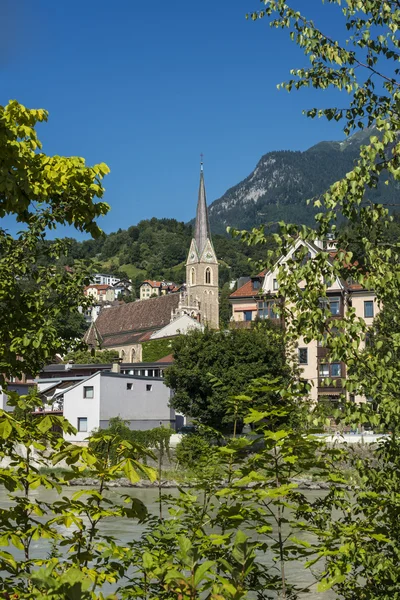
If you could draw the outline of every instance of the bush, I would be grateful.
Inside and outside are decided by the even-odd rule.
[[[189,468],[194,468],[202,457],[209,451],[210,445],[208,441],[198,434],[191,434],[189,435],[185,435],[177,446],[176,451],[176,457],[179,464]]]

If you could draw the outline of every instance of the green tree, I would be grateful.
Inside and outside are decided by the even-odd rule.
[[[229,297],[234,290],[232,290],[229,282],[224,284],[221,290],[219,301],[219,319],[221,328],[227,327],[230,321],[232,314],[232,308],[229,301]]]
[[[101,231],[94,220],[108,212],[108,205],[95,199],[103,197],[104,189],[101,182],[108,169],[104,163],[89,168],[81,157],[50,156],[43,153],[35,128],[37,124],[47,121],[47,112],[43,110],[31,110],[12,100],[7,106],[0,106],[0,217],[13,216],[20,225],[22,230],[15,239],[3,229],[0,233],[0,371],[10,377],[22,372],[35,373],[57,353],[64,353],[74,339],[61,338],[57,322],[71,314],[76,316],[79,304],[85,308],[87,301],[83,294],[84,284],[89,282],[90,266],[76,261],[73,273],[57,265],[58,259],[68,253],[69,243],[58,239],[50,244],[44,244],[48,230],[54,229],[59,225],[73,225],[80,231],[99,237]],[[51,262],[50,266],[41,266],[39,258],[45,254]],[[74,338],[75,332],[71,330],[65,334]]]
[[[65,315],[59,315],[55,323],[56,328],[58,336],[62,339],[65,340],[81,339],[87,329],[87,323],[85,318],[83,314],[78,312],[72,312]]]
[[[289,376],[289,370],[286,363],[286,354],[281,330],[273,325],[262,323],[249,330],[235,329],[225,332],[218,332],[206,329],[204,332],[194,331],[185,336],[180,336],[172,342],[172,351],[175,363],[165,371],[165,384],[175,392],[171,404],[177,410],[205,424],[220,429],[230,428],[232,421],[228,403],[229,397],[244,392],[252,379],[259,377],[280,377],[287,381]],[[221,385],[215,384],[216,377]]]
[[[399,392],[399,369],[390,363],[399,351],[398,327],[382,328],[382,338],[377,340],[375,352],[364,348],[369,328],[352,306],[336,323],[335,332],[330,328],[329,313],[320,306],[320,298],[326,297],[327,281],[337,277],[343,281],[351,279],[364,288],[375,291],[379,306],[400,308],[400,249],[398,241],[387,240],[386,233],[390,228],[389,208],[372,200],[372,191],[387,181],[400,181],[400,145],[398,137],[400,126],[400,86],[398,65],[400,58],[400,6],[396,0],[347,0],[340,9],[340,0],[330,0],[343,14],[344,38],[336,41],[324,33],[315,22],[281,0],[270,0],[261,11],[252,15],[253,19],[268,18],[271,26],[288,30],[291,39],[302,48],[309,61],[308,66],[292,70],[293,78],[280,86],[288,91],[308,87],[325,90],[330,87],[346,93],[346,100],[340,107],[308,109],[305,113],[312,118],[318,117],[342,121],[345,133],[373,125],[375,129],[362,147],[352,170],[314,201],[314,206],[321,211],[316,214],[316,231],[282,224],[276,239],[280,253],[286,251],[296,235],[305,240],[320,239],[332,231],[337,235],[339,252],[330,260],[326,250],[321,250],[313,261],[303,262],[299,256],[281,267],[278,274],[280,294],[288,301],[282,306],[286,340],[295,340],[302,336],[309,340],[318,340],[329,348],[330,360],[346,362],[349,376],[342,382],[348,394],[362,394],[374,400],[373,404],[355,405],[344,401],[342,412],[337,414],[337,419],[349,424],[369,423],[375,428],[390,429],[391,435],[377,446],[373,458],[362,461],[348,453],[348,459],[357,473],[360,484],[348,494],[337,487],[337,483],[348,483],[333,468],[330,475],[333,484],[326,498],[303,507],[302,512],[310,522],[310,529],[319,537],[314,563],[323,557],[325,561],[319,585],[320,591],[332,588],[342,599],[371,598],[382,600],[397,596],[400,584],[398,557],[400,542],[398,520],[400,434]],[[260,229],[242,236],[251,244],[263,242],[264,232]],[[358,257],[353,254],[354,242],[338,224],[341,217],[356,236]],[[299,281],[307,281],[307,286],[300,290]]]

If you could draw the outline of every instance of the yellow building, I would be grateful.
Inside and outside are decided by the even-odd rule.
[[[292,258],[302,244],[307,247],[309,259],[313,259],[323,248],[332,253],[335,252],[334,242],[329,241],[330,247],[326,247],[323,242],[317,241],[313,243],[298,240],[292,247],[286,256],[280,258],[273,269],[260,273],[257,277],[253,277],[230,296],[232,311],[231,321],[237,326],[250,326],[255,319],[271,319],[278,323],[281,321],[276,312],[276,304],[281,301],[278,284],[278,273],[279,267]],[[307,342],[300,338],[297,345],[297,359],[302,375],[311,385],[310,399],[315,402],[322,399],[334,401],[339,399],[340,395],[344,393],[341,380],[346,378],[346,365],[342,362],[329,362],[328,355],[328,349],[315,340]],[[332,319],[339,319],[344,316],[350,306],[355,310],[356,316],[364,319],[367,326],[372,325],[374,317],[379,313],[379,308],[374,291],[364,290],[359,284],[336,279],[327,290],[327,306],[330,310]],[[327,387],[323,381],[328,378],[335,384]],[[358,402],[366,400],[359,396],[350,399]]]

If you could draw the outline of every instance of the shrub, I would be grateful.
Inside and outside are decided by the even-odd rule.
[[[202,457],[209,451],[210,445],[208,441],[198,434],[191,434],[189,435],[185,435],[177,446],[176,451],[176,457],[179,464],[189,468],[194,468]]]

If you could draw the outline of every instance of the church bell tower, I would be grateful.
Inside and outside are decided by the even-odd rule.
[[[203,162],[201,162],[200,171],[200,180],[194,236],[192,240],[186,265],[187,301],[189,307],[198,304],[201,323],[213,329],[219,329],[219,308],[218,261],[212,244],[206,199],[204,177]]]

